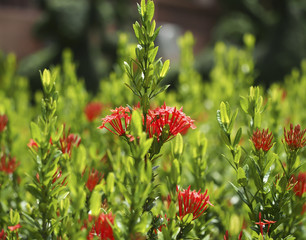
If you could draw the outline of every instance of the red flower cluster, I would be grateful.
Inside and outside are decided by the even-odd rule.
[[[98,117],[101,113],[103,106],[101,103],[97,102],[90,102],[92,103],[88,103],[84,110],[86,116],[88,121],[91,122]]]
[[[170,140],[179,133],[186,131],[189,128],[195,129],[194,120],[187,116],[182,112],[182,108],[178,110],[172,107],[167,107],[164,103],[164,105],[153,110],[149,110],[146,121],[146,130],[150,137],[156,136],[159,140],[162,134],[164,127],[167,126],[169,127],[169,131],[168,135],[164,141]],[[99,129],[105,128],[111,132],[119,136],[125,135],[129,125],[131,121],[131,113],[128,107],[120,107],[110,111],[114,112],[102,119],[102,124]],[[107,124],[110,124],[112,128],[107,127]]]
[[[130,123],[131,119],[131,113],[129,108],[127,107],[120,107],[110,111],[112,111],[112,114],[107,116],[106,117],[102,119],[102,125],[99,127],[97,128],[101,129],[105,128],[109,131],[119,136],[125,135],[127,128]],[[112,130],[105,125],[109,123],[112,126],[113,130]]]
[[[63,154],[66,153],[71,157],[71,154],[72,146],[74,146],[78,147],[81,141],[81,139],[78,135],[72,134],[70,134],[70,128],[69,128],[66,136],[65,131],[65,124],[64,126],[63,135],[60,139],[60,146]]]
[[[269,151],[273,144],[272,145],[272,140],[273,138],[272,133],[268,134],[269,129],[264,130],[264,128],[261,133],[259,129],[257,129],[257,130],[253,132],[253,135],[251,139],[256,149],[257,150],[259,151],[261,149],[265,152]]]
[[[0,132],[4,131],[5,128],[7,124],[8,120],[7,116],[4,114],[2,115],[0,115]]]
[[[261,221],[261,212],[259,212],[259,222],[256,222],[255,224],[260,226],[260,230],[263,237],[263,227],[266,225],[268,225],[267,233],[269,233],[270,224],[272,224],[276,223],[276,221],[266,220],[264,218],[264,222]]]
[[[4,153],[1,158],[0,167],[0,171],[7,172],[5,173],[10,174],[14,172],[19,165],[21,163],[16,163],[16,159],[14,156],[12,159],[9,155],[7,163],[6,160],[7,157]]]
[[[4,229],[2,229],[2,231],[0,233],[0,240],[5,240],[7,236],[7,233],[4,232]]]
[[[306,136],[304,136],[306,131],[306,129],[305,129],[301,131],[301,127],[299,124],[294,127],[294,130],[293,128],[293,124],[290,124],[290,130],[286,131],[285,127],[284,130],[284,135],[285,141],[289,149],[293,151],[297,150],[306,146]]]
[[[179,111],[174,107],[167,107],[165,103],[163,105],[153,110],[149,110],[147,120],[147,131],[151,138],[154,134],[159,140],[161,136],[165,126],[169,126],[169,132],[167,137],[165,141],[170,140],[179,133],[183,132],[190,128],[194,129],[197,127],[193,123],[194,121],[190,117],[185,115],[182,111],[182,107]]]
[[[296,178],[293,174],[292,179],[292,183],[295,184],[293,188],[293,192],[294,191],[296,196],[300,197],[304,196],[303,195],[306,191],[306,172],[302,173],[299,173],[298,177]]]
[[[20,226],[22,225],[18,224],[14,226],[8,226],[8,228],[10,231],[14,231],[22,227]]]
[[[88,240],[92,240],[94,237],[95,236],[99,237],[99,239],[104,240],[114,240],[113,231],[111,225],[108,223],[114,224],[114,215],[113,217],[112,213],[106,214],[103,213],[99,215],[99,216],[96,220],[87,238]]]
[[[90,190],[88,191],[93,191],[93,190],[95,187],[101,180],[103,176],[103,175],[96,170],[92,169],[89,173],[88,179],[86,185],[86,187]]]
[[[193,215],[193,220],[194,220],[203,214],[208,207],[208,204],[213,206],[209,201],[209,196],[207,193],[207,189],[204,194],[201,194],[201,188],[197,193],[195,190],[191,192],[190,189],[190,185],[187,190],[180,191],[177,186],[178,197],[179,211],[179,215],[182,221],[183,217],[191,212]]]

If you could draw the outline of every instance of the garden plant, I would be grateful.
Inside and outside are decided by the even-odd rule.
[[[306,185],[305,151],[306,141],[306,60],[288,75],[283,83],[276,83],[265,89],[260,86],[252,86],[257,73],[252,56],[255,40],[251,34],[244,34],[245,47],[241,49],[218,42],[214,51],[214,65],[210,72],[209,81],[204,81],[194,67],[193,36],[188,31],[179,39],[180,55],[179,74],[175,88],[168,88],[165,79],[170,69],[170,61],[158,57],[158,48],[154,42],[160,29],[154,20],[154,1],[143,0],[138,4],[139,20],[133,24],[137,43],[130,42],[127,34],[121,33],[119,37],[118,61],[108,78],[102,80],[97,94],[93,95],[86,90],[83,79],[78,78],[72,53],[68,50],[63,51],[62,64],[40,71],[42,90],[33,94],[29,91],[28,80],[16,74],[16,58],[12,54],[0,56],[0,239],[153,239],[171,240],[176,239],[275,239],[298,240],[306,239],[305,213]]]

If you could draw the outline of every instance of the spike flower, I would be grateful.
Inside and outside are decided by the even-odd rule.
[[[0,115],[0,132],[3,132],[7,124],[8,120],[7,116],[4,114],[2,115]]]
[[[256,150],[259,151],[261,148],[264,152],[268,152],[272,146],[273,145],[272,142],[273,137],[272,133],[268,133],[269,129],[264,130],[264,128],[261,132],[258,128],[257,130],[253,132],[253,135],[251,139],[253,143]]]
[[[9,155],[7,163],[6,160],[7,157],[4,153],[1,158],[0,167],[0,171],[2,171],[8,174],[10,174],[14,172],[19,165],[21,163],[16,163],[16,159],[14,156],[12,159]]]
[[[100,173],[96,170],[92,169],[89,173],[88,179],[86,183],[86,187],[92,192],[96,185],[101,181],[102,177],[103,177],[101,173]]]
[[[302,173],[303,172],[299,173],[298,177],[296,178],[293,174],[292,178],[292,182],[296,185],[294,185],[293,190],[294,191],[296,196],[300,197],[304,196],[303,195],[306,191],[306,172]]]
[[[290,130],[286,130],[284,127],[284,139],[289,150],[294,151],[295,151],[302,148],[306,146],[306,136],[304,136],[306,131],[306,129],[302,130],[301,131],[301,127],[299,124],[294,127],[294,130],[293,128],[293,124],[290,124]]]
[[[91,122],[97,118],[101,113],[103,105],[101,103],[97,102],[90,102],[92,103],[88,103],[84,110],[86,117],[89,122]]]
[[[186,214],[192,213],[193,215],[193,220],[194,220],[199,217],[205,212],[208,207],[208,205],[212,205],[213,206],[209,201],[209,196],[207,193],[207,189],[204,194],[201,194],[201,188],[197,193],[194,189],[194,191],[190,191],[190,185],[186,190],[180,191],[177,186],[177,190],[178,194],[179,214],[179,215],[181,219],[182,220]]]
[[[164,141],[170,140],[179,133],[183,132],[190,128],[194,129],[197,127],[193,124],[194,120],[184,114],[181,107],[179,110],[174,107],[169,107],[165,104],[153,110],[149,110],[147,120],[147,125],[146,129],[150,137],[156,136],[158,140],[161,138],[164,128],[168,126],[169,130],[168,134]]]
[[[131,121],[131,113],[129,108],[127,107],[120,107],[113,110],[111,110],[113,114],[106,116],[106,117],[102,119],[102,125],[97,128],[102,129],[104,128],[113,133],[119,136],[121,136],[125,135],[128,127]],[[108,127],[109,124],[112,128]]]
[[[71,155],[72,147],[74,146],[78,147],[81,141],[81,139],[78,135],[70,133],[70,128],[69,128],[66,136],[65,131],[65,124],[64,126],[63,135],[60,139],[60,147],[62,151],[63,154],[66,153],[71,157]]]
[[[113,231],[111,225],[108,223],[114,224],[114,217],[111,213],[105,214],[103,213],[99,215],[99,216],[96,220],[89,234],[87,239],[92,240],[96,236],[99,238],[97,239],[106,240],[114,240]]]

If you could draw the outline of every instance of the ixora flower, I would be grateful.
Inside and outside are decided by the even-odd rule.
[[[3,132],[7,124],[8,120],[7,116],[4,114],[2,115],[0,115],[0,132]]]
[[[304,196],[303,195],[306,191],[306,172],[300,172],[297,178],[293,175],[292,178],[292,183],[295,184],[293,188],[293,192],[294,191],[296,196],[300,197]]]
[[[66,153],[71,157],[71,154],[72,146],[74,146],[78,147],[81,141],[81,139],[78,135],[70,133],[70,128],[69,128],[66,136],[65,131],[65,126],[64,124],[63,135],[59,140],[60,142],[60,146],[63,154]]]
[[[8,155],[8,160],[6,163],[6,159],[7,157],[4,153],[1,157],[0,167],[0,171],[2,171],[8,174],[10,174],[14,172],[19,165],[21,163],[16,163],[16,159],[14,156],[13,158],[9,156]]]
[[[18,224],[13,226],[8,226],[8,228],[10,231],[14,231],[22,227],[20,226],[22,225]]]
[[[131,119],[131,112],[129,108],[127,107],[122,107],[121,105],[121,107],[114,109],[116,110],[111,110],[112,112],[112,114],[107,116],[106,117],[102,119],[102,125],[97,128],[102,129],[104,128],[116,135],[121,136],[125,135],[128,127],[130,123]],[[112,130],[110,127],[109,129],[108,123],[112,128]]]
[[[150,137],[156,136],[159,140],[162,135],[164,127],[168,126],[169,130],[168,137],[167,135],[165,141],[170,140],[179,133],[183,132],[190,128],[194,129],[197,127],[193,124],[194,120],[184,114],[181,107],[179,110],[174,107],[169,107],[165,104],[153,110],[149,110],[147,120],[147,125],[146,129]]]
[[[5,240],[7,236],[7,233],[4,232],[4,229],[2,229],[0,233],[0,240]]]
[[[111,212],[107,214],[105,214],[103,213],[99,215],[94,224],[87,238],[87,239],[92,240],[96,236],[99,238],[97,239],[106,240],[114,240],[113,231],[111,225],[108,223],[114,224],[114,217]],[[91,215],[89,218],[91,219]]]
[[[103,106],[101,103],[97,102],[91,102],[89,103],[88,103],[84,110],[86,116],[88,121],[91,122],[94,120],[101,114]]]
[[[88,179],[86,183],[86,187],[92,192],[96,185],[100,182],[103,177],[102,173],[99,173],[97,170],[93,169],[89,172],[89,174]]]
[[[260,229],[260,231],[263,237],[263,227],[266,225],[268,225],[267,233],[269,233],[270,225],[276,223],[276,221],[273,221],[264,219],[264,222],[261,221],[261,212],[259,212],[259,222],[254,223],[257,225],[259,225]]]
[[[179,215],[181,220],[183,219],[186,214],[192,213],[193,215],[193,220],[194,220],[199,217],[205,212],[209,205],[213,206],[209,201],[209,196],[207,193],[207,189],[204,194],[201,194],[201,188],[197,193],[194,189],[194,191],[190,191],[190,186],[186,189],[182,191],[179,190],[177,185],[178,198],[179,210]]]
[[[253,135],[251,139],[253,143],[256,150],[259,151],[261,148],[264,152],[268,152],[272,146],[273,145],[272,142],[273,137],[272,133],[269,133],[269,129],[264,130],[264,128],[261,132],[258,128],[257,130],[253,132]]]
[[[306,131],[306,129],[302,130],[301,131],[301,127],[299,124],[294,127],[294,130],[293,128],[293,124],[290,124],[290,130],[286,131],[285,127],[284,130],[284,139],[289,150],[293,151],[297,151],[297,150],[302,148],[306,146],[306,136],[304,136]]]

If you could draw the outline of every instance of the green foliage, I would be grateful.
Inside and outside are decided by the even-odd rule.
[[[304,195],[296,194],[297,183],[291,176],[305,171],[305,150],[290,151],[283,137],[284,126],[287,130],[289,123],[298,124],[304,129],[306,122],[305,106],[306,64],[302,61],[300,69],[294,69],[283,84],[275,84],[268,89],[252,86],[255,74],[252,52],[255,45],[254,36],[246,34],[244,38],[245,47],[240,49],[220,43],[215,46],[215,64],[211,72],[209,81],[203,81],[194,67],[194,58],[192,50],[194,43],[191,33],[187,33],[178,41],[181,49],[180,70],[178,78],[179,87],[166,93],[162,81],[170,69],[168,60],[164,62],[156,58],[158,48],[153,42],[159,31],[153,19],[154,3],[150,1],[142,1],[138,7],[140,22],[133,25],[138,44],[129,43],[125,33],[120,36],[117,64],[112,72],[100,85],[99,92],[94,97],[85,90],[84,82],[76,74],[77,67],[69,50],[63,51],[63,64],[41,72],[42,88],[33,98],[36,102],[31,106],[27,80],[15,74],[16,61],[13,55],[0,56],[0,115],[7,114],[8,122],[0,133],[0,201],[0,225],[9,238],[30,239],[86,239],[95,228],[98,219],[111,215],[104,223],[112,228],[114,239],[223,239],[226,231],[235,239],[243,228],[243,239],[305,239]],[[168,139],[171,127],[167,124],[160,130],[160,136],[149,135],[146,121],[149,111],[164,102],[169,106],[184,106],[184,111],[195,120],[196,129],[181,132]],[[193,220],[194,213],[190,212],[180,217],[178,197],[178,189],[187,189],[189,185],[192,190],[203,192],[207,189],[212,205],[201,216]],[[109,114],[109,108],[128,105],[126,133],[116,135],[98,127],[101,123],[100,118]],[[252,140],[253,132],[264,127],[274,134],[269,150],[259,149]],[[101,103],[101,111],[92,119],[88,118],[87,105],[92,102]],[[3,161],[11,163],[13,171],[3,170]],[[263,237],[258,222],[276,221],[263,227]],[[22,225],[12,232],[8,227]],[[16,165],[11,159],[16,156]],[[161,116],[154,121],[162,120]]]

